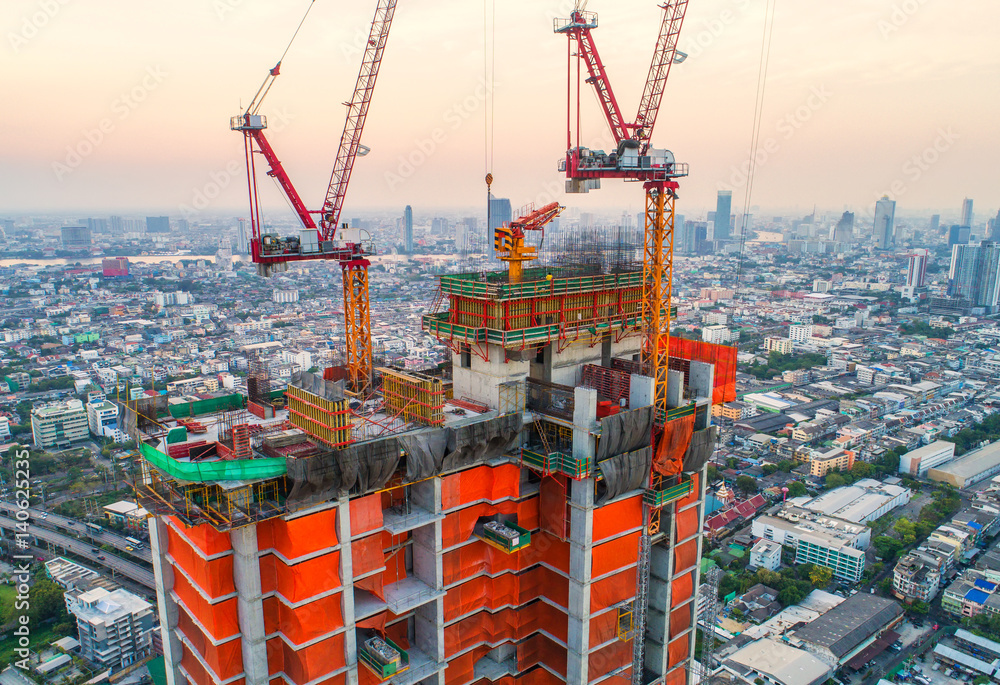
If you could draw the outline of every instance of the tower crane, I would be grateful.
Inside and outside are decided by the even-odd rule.
[[[342,268],[347,366],[352,388],[356,393],[363,393],[372,381],[372,353],[368,279],[369,257],[377,253],[371,238],[363,238],[359,230],[355,235],[348,235],[348,226],[339,224],[342,210],[355,160],[369,151],[360,142],[398,0],[378,0],[352,99],[346,103],[347,115],[325,200],[320,210],[308,210],[274,150],[265,137],[266,117],[259,113],[262,102],[280,73],[281,60],[271,69],[251,102],[241,114],[231,119],[230,128],[244,135],[250,205],[251,257],[263,277],[288,269],[288,262],[310,260],[337,260]],[[284,237],[263,231],[257,182],[256,154],[262,155],[268,166],[266,174],[277,182],[303,227],[296,236]]]

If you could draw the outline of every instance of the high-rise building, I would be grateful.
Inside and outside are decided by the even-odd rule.
[[[968,245],[971,237],[971,230],[969,226],[956,225],[952,225],[949,230],[948,237],[948,246],[952,247],[956,245]]]
[[[413,214],[411,205],[406,205],[402,221],[403,227],[403,237],[404,249],[406,254],[413,254],[414,250],[413,221]]]
[[[973,222],[973,199],[965,198],[963,202],[961,216],[960,225],[972,228]]]
[[[165,216],[161,216],[157,217],[146,217],[146,233],[169,233],[170,229],[169,218]]]
[[[684,215],[675,215],[674,231],[675,241],[675,252],[682,254],[692,254],[694,250],[693,229],[693,225],[689,225],[686,221]]]
[[[120,216],[110,216],[109,223],[110,231],[112,236],[121,237],[125,232],[125,226],[123,218]]]
[[[498,198],[490,196],[489,205],[489,220],[487,228],[487,245],[493,245],[494,241],[494,230],[499,227],[512,220],[512,210],[510,200],[506,198]]]
[[[931,218],[929,228],[929,235],[936,235],[940,230],[940,214],[934,214]]]
[[[917,249],[909,258],[908,270],[906,283],[907,287],[921,287],[925,285],[926,276],[926,272],[929,256],[929,251],[925,249]]]
[[[237,235],[236,254],[245,256],[250,254],[250,243],[251,229],[250,220],[245,218],[239,218],[237,221]]]
[[[167,445],[165,436],[138,435],[143,469],[135,469],[138,502],[154,515],[149,522],[168,685],[242,683],[248,685],[329,683],[462,684],[506,679],[522,683],[609,683],[641,668],[650,682],[687,683],[694,667],[707,465],[717,441],[710,406],[734,400],[735,353],[689,339],[672,344],[667,411],[657,416],[652,404],[657,388],[632,359],[641,352],[642,270],[619,271],[581,280],[574,271],[554,269],[546,288],[482,287],[498,278],[480,273],[440,276],[440,291],[450,310],[423,316],[423,331],[440,340],[455,340],[450,366],[454,394],[468,408],[461,418],[447,410],[441,378],[383,370],[379,398],[395,421],[345,421],[349,400],[340,384],[306,373],[291,377],[287,390],[291,429],[258,433],[245,424],[234,425],[206,446],[204,435]],[[649,438],[654,421],[663,423],[665,453],[653,455]],[[563,336],[594,336],[595,345],[562,347]],[[531,320],[522,311],[544,312],[553,322]],[[487,338],[481,312],[496,312]],[[614,312],[598,304],[611,300],[622,303]],[[193,447],[203,457],[194,463],[187,456]],[[559,295],[572,287],[572,303]]]
[[[88,432],[89,427],[87,413],[82,402],[76,398],[68,401],[35,406],[31,413],[31,420],[33,440],[36,446],[43,449],[55,446],[64,447],[74,442],[85,440],[89,437]]]
[[[834,241],[849,244],[853,243],[853,235],[855,216],[853,212],[845,211],[836,226],[834,233]]]
[[[990,240],[1000,241],[1000,212],[999,210],[995,218],[989,220],[988,224],[988,236]]]
[[[72,227],[61,227],[61,242],[63,249],[70,250],[78,250],[89,249],[91,246],[91,230],[86,226],[76,226]]]
[[[106,219],[92,218],[88,218],[85,222],[92,235],[99,234],[108,234],[108,222]]]
[[[708,222],[687,222],[685,223],[692,226],[693,249],[695,254],[711,254],[712,250],[712,243],[708,239]]]
[[[712,241],[728,240],[730,237],[731,216],[732,200],[732,191],[718,191],[717,202],[717,207],[714,216]]]
[[[896,204],[894,200],[889,199],[887,195],[876,202],[874,222],[874,237],[877,249],[888,249],[895,244],[895,235],[894,216]]]
[[[948,294],[953,297],[967,299],[976,307],[984,307],[993,310],[1000,304],[1000,244],[986,241],[979,245],[954,245],[952,249],[952,259],[949,274]]]
[[[445,235],[447,231],[448,225],[447,219],[439,217],[432,218],[431,233],[435,235]]]

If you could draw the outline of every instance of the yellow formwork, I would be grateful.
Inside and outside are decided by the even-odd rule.
[[[445,388],[441,379],[415,373],[406,373],[393,369],[382,368],[382,390],[387,412],[402,417],[404,421],[432,425],[440,425],[444,423]]]
[[[291,423],[308,434],[331,446],[340,447],[351,443],[351,425],[347,400],[332,401],[294,386],[289,386],[286,392]]]

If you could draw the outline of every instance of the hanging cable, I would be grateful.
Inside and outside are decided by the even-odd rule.
[[[736,279],[736,301],[742,301],[741,288],[746,242],[749,225],[749,212],[751,205],[761,130],[762,115],[764,106],[770,52],[772,39],[776,0],[768,0],[764,15],[764,27],[757,79],[755,108],[749,153],[748,168],[743,207],[743,213]]]
[[[275,78],[279,75],[282,62],[288,53],[295,39],[299,33],[316,1],[317,0],[310,0],[310,3],[285,49],[282,54],[277,63],[268,73],[251,102],[248,106],[246,112],[249,114],[256,114],[274,82]]]

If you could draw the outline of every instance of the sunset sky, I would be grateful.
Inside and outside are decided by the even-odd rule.
[[[175,215],[214,183],[227,186],[205,212],[245,214],[242,138],[227,127],[285,47],[309,0],[175,0],[155,3],[118,0],[3,0],[0,82],[4,96],[0,149],[0,215],[33,212],[163,212]],[[932,0],[845,0],[835,3],[778,1],[761,137],[769,151],[758,172],[752,201],[766,212],[808,212],[813,207],[869,213],[877,196],[892,190],[902,214],[933,210],[957,216],[963,197],[975,198],[977,222],[996,214],[1000,199],[1000,54],[995,39],[1000,3]],[[479,207],[485,202],[484,45],[483,3],[454,0],[400,0],[363,141],[373,151],[357,163],[345,214],[413,205],[416,210]],[[653,142],[691,165],[691,176],[683,182],[678,212],[697,217],[713,205],[717,189],[734,189],[734,212],[743,204],[743,180],[737,171],[747,157],[764,15],[764,0],[691,0],[680,44],[690,58],[673,68]],[[586,196],[565,196],[555,166],[565,149],[566,38],[552,34],[552,17],[568,15],[569,0],[510,0],[496,3],[494,192],[518,205],[550,196],[585,211],[639,211],[643,194],[638,186],[612,183]],[[343,101],[350,97],[375,2],[317,0],[262,110],[272,124],[269,138],[308,204],[321,204],[343,124]],[[588,8],[601,16],[595,36],[620,102],[630,117],[637,107],[661,14],[654,0],[591,0]],[[584,139],[599,138],[606,129],[592,94],[587,94]],[[285,207],[276,190],[269,188],[265,198],[270,212]],[[437,128],[439,143],[427,144]]]

